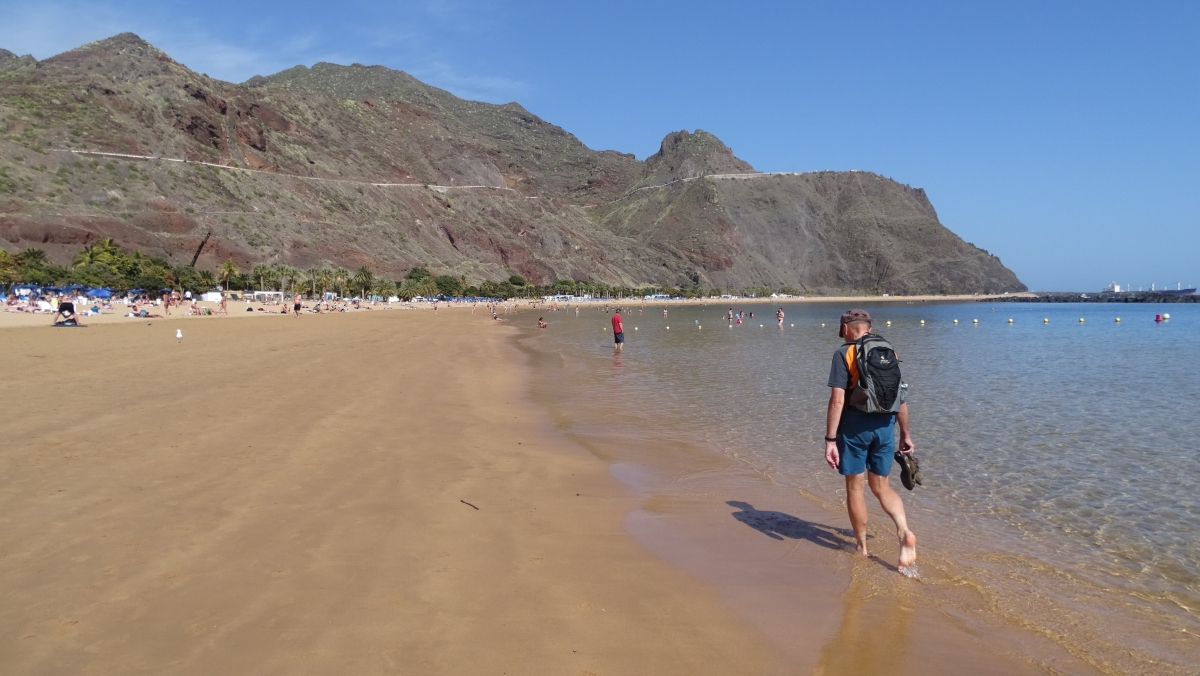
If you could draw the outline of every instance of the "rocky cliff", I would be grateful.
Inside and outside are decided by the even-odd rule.
[[[363,266],[397,277],[415,264],[476,280],[505,278],[515,272],[541,284],[567,278],[630,285],[647,283],[729,289],[792,287],[805,292],[1017,292],[1026,288],[995,257],[964,242],[940,224],[924,192],[869,173],[757,174],[711,133],[673,132],[646,162],[615,151],[596,151],[515,103],[496,105],[462,100],[399,71],[376,66],[316,64],[233,85],[195,73],[133,34],[122,34],[39,62],[0,50],[0,245],[10,249],[37,246],[58,260],[102,236],[186,264],[206,233],[214,233],[198,266],[212,268],[221,261]]]

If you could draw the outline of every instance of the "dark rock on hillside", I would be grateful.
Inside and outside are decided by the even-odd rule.
[[[716,137],[703,131],[671,133],[645,163],[625,153],[591,150],[571,134],[513,103],[498,105],[463,100],[400,72],[377,66],[316,64],[232,85],[192,71],[129,32],[39,61],[0,52],[0,245],[10,249],[37,245],[62,264],[81,246],[105,237],[186,264],[206,232],[214,233],[198,265],[211,268],[227,258],[239,263],[369,265],[380,275],[399,276],[415,265],[477,281],[519,274],[538,284],[566,278],[630,285],[653,283],[736,290],[758,287],[861,293],[1022,291],[1025,287],[994,257],[962,241],[940,223],[924,192],[872,174],[828,172],[781,176],[719,177],[754,172]],[[71,149],[131,155],[135,158],[67,151]]]
[[[36,60],[30,55],[18,56],[12,52],[4,49],[0,49],[0,72],[15,70],[22,67],[36,65]]]
[[[728,147],[716,137],[702,130],[698,130],[693,134],[683,130],[668,134],[661,143],[660,150],[645,161],[643,169],[643,181],[638,185],[660,185],[682,179],[712,174],[739,173],[755,172],[752,166],[736,157]]]

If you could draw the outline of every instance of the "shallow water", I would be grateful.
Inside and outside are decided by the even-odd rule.
[[[922,569],[930,579],[977,590],[991,614],[1071,646],[1085,645],[1090,663],[1120,673],[1192,673],[1200,658],[1200,500],[1197,495],[1200,382],[1200,356],[1192,345],[1200,325],[1200,307],[1193,305],[897,304],[866,305],[877,320],[876,329],[896,346],[910,390],[911,419],[926,486],[904,495],[913,527],[923,542]],[[841,306],[791,303],[782,330],[775,325],[773,305],[736,306],[757,316],[729,329],[722,316],[729,306],[653,308],[625,313],[627,344],[624,355],[613,357],[607,314],[594,309],[545,313],[551,326],[530,344],[573,365],[542,379],[560,414],[582,426],[601,422],[631,434],[690,443],[698,457],[715,450],[749,464],[760,479],[790,486],[840,512],[843,481],[822,459],[826,383]],[[1154,323],[1155,313],[1170,312],[1169,322]]]

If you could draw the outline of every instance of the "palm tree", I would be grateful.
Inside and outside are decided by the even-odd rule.
[[[270,284],[271,290],[282,290],[280,287],[281,274],[277,266],[272,266],[268,268],[267,274],[265,277],[266,282]]]
[[[76,254],[72,262],[74,267],[82,267],[92,264],[101,262],[103,256],[105,252],[98,246],[85,246],[80,252]]]
[[[282,292],[286,292],[285,284],[286,278],[284,271],[285,266],[281,264],[276,264],[271,267],[270,279],[271,279],[273,285],[273,289]]]
[[[265,282],[270,270],[269,266],[263,263],[260,263],[255,265],[251,273],[251,276],[259,281],[259,290],[265,290]]]
[[[206,291],[214,288],[217,284],[215,275],[211,271],[203,270],[198,273],[201,281],[204,286]]]
[[[290,266],[284,266],[284,274],[286,275],[289,288],[294,289],[297,287],[297,282],[302,278],[302,272],[297,268]]]
[[[375,278],[371,288],[371,293],[384,299],[384,300],[396,294],[396,283],[386,278]]]
[[[111,237],[106,237],[99,241],[95,247],[104,253],[111,254],[119,253],[119,249]]]
[[[374,280],[374,276],[370,269],[365,266],[362,266],[354,272],[352,280],[356,288],[361,291],[361,295],[365,297],[368,291],[372,286]]]
[[[321,269],[317,267],[312,267],[307,270],[305,274],[308,282],[311,286],[311,292],[315,298],[317,292],[317,287],[321,274]]]
[[[34,266],[45,263],[46,258],[45,251],[37,248],[30,247],[23,250],[15,256],[16,261],[19,266]]]
[[[410,279],[406,280],[399,290],[399,295],[407,301],[416,296],[429,297],[438,295],[438,289],[432,278],[427,277],[420,279]]]
[[[351,277],[351,273],[344,268],[338,267],[332,271],[332,278],[335,286],[338,290],[338,295],[343,297],[345,288]]]
[[[228,290],[230,281],[237,277],[241,273],[236,264],[229,259],[220,265],[218,271],[218,277],[225,286],[225,290]]]
[[[316,285],[319,290],[321,298],[323,297],[325,292],[334,284],[334,271],[328,268],[319,268],[317,275],[317,280]]]

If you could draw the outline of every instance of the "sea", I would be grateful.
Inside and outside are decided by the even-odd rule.
[[[875,317],[875,331],[895,345],[909,389],[910,422],[925,484],[904,495],[911,525],[922,543],[919,569],[931,586],[966,585],[977,591],[988,616],[1056,641],[1103,673],[1200,674],[1200,349],[1200,305],[889,302],[858,303]],[[729,474],[727,482],[765,481],[786,487],[827,508],[830,524],[845,522],[843,479],[825,465],[821,454],[830,367],[842,305],[818,302],[690,305],[645,307],[625,301],[626,348],[614,356],[608,312],[592,307],[540,312],[551,325],[521,342],[539,356],[538,388],[567,431],[591,429],[653,443],[669,439],[674,455],[703,466],[712,456],[726,456],[754,470]],[[740,324],[725,321],[729,308],[745,313]],[[787,315],[781,327],[773,316],[779,306]]]

